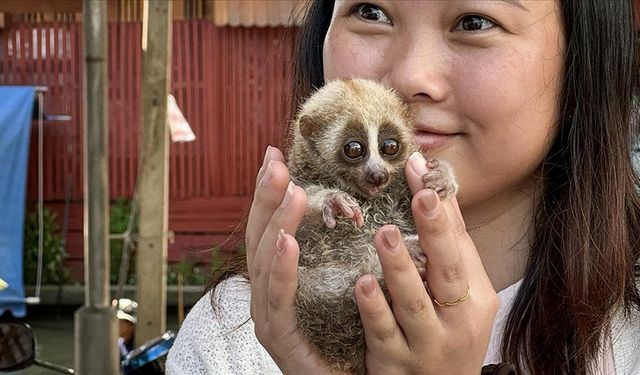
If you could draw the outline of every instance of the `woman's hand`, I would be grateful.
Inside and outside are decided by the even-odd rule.
[[[499,302],[496,294],[486,274],[476,249],[467,233],[455,196],[441,201],[436,193],[431,190],[423,190],[422,176],[426,171],[426,161],[416,152],[408,161],[406,171],[408,182],[414,195],[412,208],[422,249],[428,259],[424,276],[428,290],[409,255],[397,227],[385,226],[376,233],[375,243],[382,265],[386,284],[393,303],[388,305],[375,278],[369,275],[362,276],[357,282],[356,296],[364,328],[367,347],[366,359],[368,372],[372,374],[479,374],[483,363]],[[450,306],[442,306],[434,301],[441,303],[450,302]]]
[[[297,243],[293,236],[307,208],[307,196],[303,189],[290,182],[290,177],[281,152],[277,148],[269,147],[266,152],[264,162],[257,176],[255,193],[247,224],[246,237],[248,271],[251,279],[251,315],[255,325],[255,332],[258,339],[284,373],[299,374],[326,374],[331,371],[317,356],[297,328],[295,304],[295,297],[297,286],[297,269],[299,250]]]

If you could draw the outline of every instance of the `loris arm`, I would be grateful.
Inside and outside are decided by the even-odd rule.
[[[323,221],[328,228],[334,228],[336,224],[336,215],[341,215],[347,218],[352,218],[359,227],[363,225],[364,221],[359,204],[355,198],[343,191],[332,188],[326,188],[321,185],[310,185],[303,188],[307,193],[309,199],[308,204],[307,219],[311,221]]]

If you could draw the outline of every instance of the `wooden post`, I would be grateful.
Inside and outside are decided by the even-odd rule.
[[[178,326],[179,328],[184,320],[184,280],[183,273],[179,272],[177,276],[177,291],[178,299],[177,303],[178,317]]]
[[[137,271],[138,320],[136,330],[136,346],[162,334],[166,329],[166,284],[168,221],[168,177],[169,133],[167,121],[167,97],[170,87],[171,37],[172,32],[171,15],[171,2],[160,0],[144,0],[148,14],[143,16],[143,27],[148,27],[146,49],[143,53],[142,120],[143,131],[139,201],[140,207],[139,236],[136,267]]]
[[[86,0],[84,4],[84,92],[84,139],[83,143],[84,155],[84,222],[85,304],[74,313],[74,346],[75,368],[78,374],[114,375],[120,373],[119,352],[117,345],[118,329],[116,313],[111,304],[109,292],[109,219],[108,138],[107,79],[107,19],[106,2],[99,0]]]

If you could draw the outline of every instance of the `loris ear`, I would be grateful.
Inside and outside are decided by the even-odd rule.
[[[299,120],[299,127],[301,135],[305,138],[309,138],[322,127],[321,123],[312,117],[308,115],[302,115]]]

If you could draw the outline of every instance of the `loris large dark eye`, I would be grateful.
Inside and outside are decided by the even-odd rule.
[[[400,145],[398,141],[394,139],[391,138],[389,139],[384,140],[381,146],[380,151],[383,155],[390,156],[394,156],[398,153],[400,149]]]
[[[353,160],[361,158],[365,153],[365,149],[363,145],[359,142],[357,141],[352,141],[348,143],[343,147],[343,151],[346,157]]]

